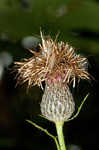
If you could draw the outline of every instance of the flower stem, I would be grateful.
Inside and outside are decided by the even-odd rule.
[[[55,125],[56,125],[56,129],[58,137],[59,144],[60,146],[60,150],[66,150],[66,147],[63,134],[63,128],[64,122],[56,122]]]
[[[34,126],[44,132],[54,140],[56,144],[57,148],[57,150],[61,150],[59,144],[57,140],[57,137],[54,136],[45,129],[38,125],[32,121],[30,120],[26,120],[26,121]]]

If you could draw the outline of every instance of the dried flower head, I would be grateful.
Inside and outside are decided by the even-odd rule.
[[[73,82],[73,87],[75,87],[75,80],[77,76],[79,82],[81,78],[82,79],[90,79],[87,69],[88,68],[84,66],[87,66],[88,62],[86,58],[76,53],[74,48],[70,46],[66,43],[66,45],[63,41],[59,42],[53,41],[51,38],[45,39],[41,31],[41,34],[42,44],[39,44],[40,50],[39,52],[34,52],[36,51],[30,50],[30,51],[33,55],[34,56],[28,59],[24,59],[24,61],[20,62],[15,62],[15,70],[16,68],[18,72],[17,75],[18,83],[21,83],[28,82],[28,87],[35,85],[41,86],[42,88],[42,82],[44,81],[47,83],[53,83],[60,82],[64,83],[69,84],[72,82]]]

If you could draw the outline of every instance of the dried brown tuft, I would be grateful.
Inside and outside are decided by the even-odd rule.
[[[39,44],[40,48],[40,50],[39,52],[35,52],[32,50],[29,51],[32,53],[33,53],[33,57],[32,57],[28,59],[24,59],[24,61],[20,62],[15,62],[15,70],[19,71],[18,72],[16,76],[18,84],[26,82],[28,82],[28,87],[30,87],[36,85],[43,87],[42,86],[42,82],[44,81],[48,83],[64,82],[64,83],[68,84],[72,82],[73,82],[73,87],[75,87],[75,80],[77,77],[79,82],[81,78],[82,79],[90,79],[88,71],[86,65],[87,67],[88,62],[86,58],[76,53],[74,48],[73,48],[66,43],[66,44],[63,42],[59,42],[57,43],[50,38],[49,37],[46,41],[44,38],[41,31],[42,46],[41,44]]]

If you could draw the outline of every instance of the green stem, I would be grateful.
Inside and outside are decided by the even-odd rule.
[[[65,121],[66,122],[68,122],[76,118],[79,114],[81,110],[81,109],[89,95],[89,93],[88,93],[83,100],[80,105],[75,115],[71,118]]]
[[[32,121],[30,120],[26,120],[26,121],[34,126],[44,132],[54,140],[56,144],[57,148],[57,150],[61,150],[56,137],[51,134],[45,129],[38,125]]]
[[[60,150],[66,150],[66,147],[63,134],[63,128],[64,122],[56,122],[55,125],[56,125],[56,129],[58,137],[59,144],[60,146]]]

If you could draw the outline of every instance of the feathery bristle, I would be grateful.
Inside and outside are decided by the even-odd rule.
[[[58,82],[64,82],[67,84],[73,82],[73,87],[75,87],[75,80],[77,77],[79,82],[81,78],[82,79],[90,79],[90,76],[85,65],[89,64],[86,58],[81,56],[74,51],[76,50],[67,44],[68,43],[60,42],[56,43],[56,40],[55,42],[50,38],[49,37],[46,41],[44,38],[41,31],[42,46],[41,44],[39,44],[40,48],[40,50],[39,52],[35,52],[32,50],[30,50],[31,54],[32,52],[34,56],[29,59],[24,59],[24,61],[20,62],[15,62],[15,70],[19,71],[18,72],[16,77],[18,80],[18,84],[26,82],[28,82],[28,87],[30,87],[36,85],[43,87],[42,86],[42,82],[44,81],[49,83]]]

